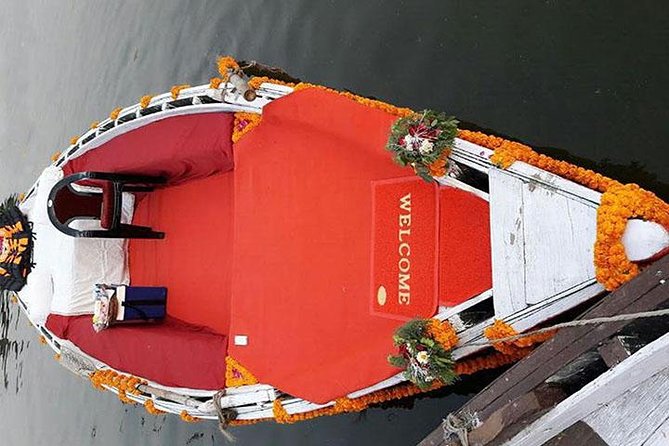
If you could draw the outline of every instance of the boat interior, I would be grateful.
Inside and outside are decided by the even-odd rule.
[[[235,123],[232,113],[208,112],[159,119],[118,135],[68,161],[62,167],[64,176],[86,171],[149,175],[165,179],[166,184],[148,192],[136,192],[132,225],[146,226],[166,234],[163,239],[131,239],[126,246],[130,285],[167,287],[167,318],[163,323],[116,326],[95,334],[88,314],[50,313],[46,326],[57,336],[71,341],[83,351],[114,368],[172,387],[215,390],[225,387],[226,357],[231,356],[261,382],[309,401],[323,403],[373,385],[398,374],[385,360],[394,350],[392,334],[404,322],[415,317],[432,317],[442,308],[455,307],[492,289],[490,213],[485,175],[472,174],[461,184],[430,185],[415,177],[412,170],[395,165],[385,148],[388,129],[396,117],[380,110],[371,109],[332,92],[314,90],[299,91],[265,106],[260,124],[233,145],[231,137]],[[485,298],[474,302],[485,307]]]

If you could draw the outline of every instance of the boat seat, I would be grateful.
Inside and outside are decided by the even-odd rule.
[[[167,386],[198,389],[217,390],[225,387],[225,360],[227,353],[227,336],[212,331],[200,326],[190,324],[168,315],[163,322],[155,324],[142,324],[120,325],[109,328],[98,333],[94,331],[90,314],[75,316],[65,316],[50,313],[45,326],[60,339],[71,341],[83,351],[100,361],[117,370],[157,382]]]
[[[112,238],[130,238],[163,239],[165,233],[154,231],[150,227],[125,224],[121,222],[122,208],[122,192],[151,192],[155,185],[164,184],[165,180],[162,177],[86,171],[73,174],[64,178],[54,185],[50,192],[47,204],[47,213],[52,224],[60,231],[73,237]],[[71,222],[83,219],[99,219],[102,230],[79,230],[70,226]],[[101,188],[103,193],[76,190],[72,185],[79,181],[85,181]]]

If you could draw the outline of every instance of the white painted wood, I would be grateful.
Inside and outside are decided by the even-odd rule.
[[[556,406],[553,410],[541,417],[523,430],[505,444],[512,446],[530,446],[541,445],[570,426],[577,421],[581,420],[611,401],[669,366],[669,333],[643,348],[614,368],[609,370]]]
[[[524,228],[526,303],[535,304],[574,286],[595,277],[594,254],[594,245],[596,238],[596,209],[594,205],[575,200],[546,187],[542,184],[533,182],[523,183]]]
[[[635,219],[630,219],[627,223],[622,239],[623,244],[628,258],[632,261],[641,261],[646,260],[652,257],[669,246],[669,232],[662,226],[657,223]]]
[[[436,315],[434,317],[442,321],[447,319],[491,297],[492,297],[492,289],[489,289],[478,295],[471,298],[464,302],[453,307],[445,307]]]
[[[530,306],[506,319],[505,322],[510,323],[517,331],[522,332],[534,327],[540,323],[591,299],[605,291],[602,285],[593,280],[591,280],[555,296],[539,304]],[[482,331],[494,322],[494,318],[471,327],[459,334],[460,346],[454,350],[453,355],[454,359],[460,359],[475,353],[486,346],[475,344],[487,341]]]
[[[642,446],[664,446],[669,445],[669,414],[667,414],[667,417],[662,424],[658,426],[654,433],[644,442]]]
[[[516,162],[506,170],[511,174],[515,175],[542,185],[547,188],[552,189],[559,193],[566,195],[573,199],[587,202],[593,205],[598,205],[601,200],[601,193],[583,186],[571,181],[523,162]]]
[[[495,313],[498,318],[504,318],[526,307],[526,293],[524,223],[523,182],[519,179],[508,175],[503,171],[492,167],[489,171],[492,269],[493,294]]]
[[[440,177],[434,179],[441,185],[450,186],[463,190],[472,194],[489,202],[489,194],[488,194],[465,183],[455,178],[448,176]]]
[[[669,416],[669,369],[664,369],[637,386],[628,390],[618,397],[602,406],[583,419],[609,446],[633,446],[643,444]]]
[[[221,407],[227,408],[252,404],[263,402],[272,401],[276,398],[276,393],[274,389],[269,390],[261,390],[253,392],[234,394],[227,394],[220,398]]]

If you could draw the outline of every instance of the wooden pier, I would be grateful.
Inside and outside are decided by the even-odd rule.
[[[451,416],[451,420],[476,420],[476,427],[466,433],[468,445],[569,445],[573,444],[604,445],[637,445],[668,444],[669,427],[665,425],[669,403],[669,335],[665,335],[628,358],[629,353],[615,334],[631,322],[624,321],[561,329],[557,334],[503,374]],[[585,319],[643,312],[669,305],[669,256],[665,256],[643,270],[638,277],[602,298],[577,319]],[[546,380],[589,351],[596,351],[610,369],[599,377],[571,396]],[[610,403],[632,407],[642,411],[626,421],[626,425],[638,426],[632,443],[626,437],[622,443],[616,432],[620,426],[607,420],[615,420],[615,413],[598,413],[601,407]],[[421,442],[419,446],[456,445],[462,444],[457,435],[445,435],[444,426],[440,425]],[[646,415],[659,406],[661,410],[656,415],[653,423],[648,423]],[[640,409],[648,402],[633,396],[644,394],[651,399],[652,408]],[[633,386],[648,387],[645,391],[628,392]],[[664,439],[665,443],[654,443],[658,439]]]

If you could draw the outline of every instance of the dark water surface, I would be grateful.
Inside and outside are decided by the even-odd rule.
[[[547,153],[575,161],[626,181],[636,181],[669,199],[669,87],[669,15],[663,1],[560,2],[556,1],[307,1],[39,1],[3,0],[0,18],[0,196],[27,189],[47,162],[51,153],[66,146],[70,137],[82,133],[92,121],[104,118],[115,106],[134,104],[141,95],[160,93],[179,83],[201,84],[216,74],[213,62],[219,53],[279,66],[304,80],[349,90],[413,108],[428,107],[448,111],[466,122],[521,140]],[[214,423],[188,425],[173,417],[152,417],[139,408],[121,405],[110,393],[99,393],[58,365],[47,348],[41,346],[16,307],[2,303],[0,318],[0,445],[207,445],[223,443]],[[439,398],[417,400],[415,409],[371,409],[365,413],[330,417],[287,427],[270,423],[233,430],[240,445],[324,444],[329,445],[368,444],[402,445],[415,443],[447,413],[463,403],[467,396],[443,395]]]

